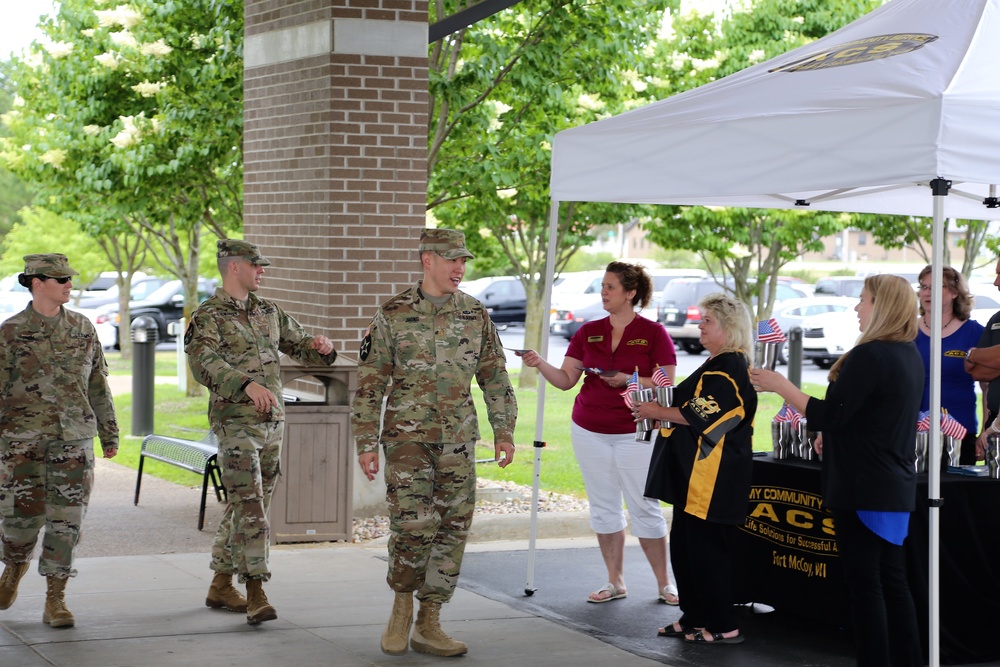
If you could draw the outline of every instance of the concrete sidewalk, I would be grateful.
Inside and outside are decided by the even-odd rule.
[[[154,667],[195,664],[206,667],[238,664],[324,666],[439,664],[442,658],[413,653],[398,658],[382,655],[378,644],[393,600],[386,583],[385,543],[359,545],[336,543],[273,546],[271,554],[273,577],[265,589],[280,618],[253,628],[245,623],[245,615],[206,608],[203,603],[211,578],[208,553],[223,506],[210,497],[205,531],[196,530],[199,489],[179,486],[144,474],[139,506],[133,505],[135,471],[99,458],[95,475],[95,487],[75,565],[79,573],[67,586],[67,604],[78,620],[75,628],[53,629],[41,623],[45,582],[37,573],[37,558],[22,583],[14,606],[0,613],[0,665],[24,667]],[[442,614],[447,631],[471,646],[463,665],[566,665],[611,664],[627,666],[658,665],[575,631],[460,588]],[[471,544],[469,550],[525,549],[525,542],[506,541]],[[591,537],[584,540],[539,540],[550,547],[594,545]],[[511,570],[512,579],[522,576],[521,571]]]
[[[67,585],[67,602],[77,619],[76,628],[52,629],[41,622],[45,581],[32,570],[22,582],[19,597],[10,609],[0,612],[0,665],[27,667],[155,667],[180,665],[227,666],[235,664],[317,666],[425,665],[440,664],[444,659],[412,652],[393,658],[380,653],[379,642],[393,599],[385,583],[384,547],[368,548],[343,544],[306,548],[275,548],[272,552],[273,579],[266,588],[270,600],[278,611],[278,620],[252,627],[245,624],[245,615],[210,609],[202,604],[211,578],[206,553],[87,558],[77,560],[79,575]],[[445,629],[471,647],[462,665],[540,665],[555,666],[612,664],[627,667],[659,665],[552,622],[543,620],[460,588],[442,613]]]

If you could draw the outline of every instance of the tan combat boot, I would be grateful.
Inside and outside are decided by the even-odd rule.
[[[0,575],[0,610],[9,609],[17,598],[19,583],[29,569],[30,563],[28,562],[19,563],[6,564],[2,575]]]
[[[247,609],[247,599],[233,586],[231,574],[216,573],[211,584],[205,603],[210,608],[223,608],[233,612],[245,613]]]
[[[247,593],[247,623],[251,625],[255,625],[265,621],[274,620],[277,618],[276,610],[270,605],[262,587],[262,580],[258,579],[248,579],[246,583]]]
[[[415,651],[445,657],[464,655],[468,650],[467,645],[450,637],[440,627],[439,616],[441,607],[440,603],[421,601],[411,641],[411,646]]]
[[[47,578],[47,592],[42,621],[52,627],[72,627],[76,623],[72,613],[65,607],[64,592],[67,580],[50,575]]]
[[[413,617],[413,592],[395,592],[395,599],[388,625],[381,638],[381,649],[384,654],[396,656],[406,654],[408,650],[409,638]]]

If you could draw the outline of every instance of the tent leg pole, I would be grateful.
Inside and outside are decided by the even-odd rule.
[[[544,413],[544,404],[546,383],[539,373],[537,396],[536,428],[534,445],[535,453],[531,513],[525,595],[530,596],[535,592],[534,581],[535,549],[536,549],[538,500],[540,486],[541,450],[546,445],[543,441]],[[559,200],[552,199],[550,203],[548,237],[547,242],[543,297],[542,302],[544,306],[543,313],[549,313],[551,306],[551,295],[554,276],[559,215]],[[549,329],[547,321],[543,321],[539,354],[543,359],[547,357],[549,336]]]
[[[931,181],[933,200],[932,260],[931,283],[932,287],[930,361],[930,385],[929,402],[931,426],[928,459],[928,522],[929,532],[928,631],[929,667],[940,667],[940,566],[939,549],[940,527],[940,492],[941,458],[940,423],[942,344],[941,340],[942,316],[944,217],[944,202],[952,182],[940,178]]]

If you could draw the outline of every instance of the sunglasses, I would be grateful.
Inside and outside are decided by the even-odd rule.
[[[54,280],[60,284],[65,284],[69,282],[72,278],[67,276],[65,277],[55,277],[44,275],[36,275],[35,277],[41,280]]]

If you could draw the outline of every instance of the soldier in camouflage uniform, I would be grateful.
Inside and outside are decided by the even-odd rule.
[[[309,335],[298,322],[272,302],[255,296],[268,260],[260,254],[258,246],[241,240],[228,239],[217,241],[217,258],[223,285],[194,312],[183,339],[193,377],[210,390],[209,421],[219,443],[218,461],[229,500],[213,546],[211,568],[215,573],[206,601],[206,606],[247,613],[247,623],[253,625],[277,618],[276,610],[268,603],[262,584],[270,578],[268,508],[278,476],[285,417],[280,376],[279,352],[308,365],[331,365],[337,357],[329,338]],[[247,586],[246,598],[232,584],[233,573]]]
[[[470,254],[461,231],[425,228],[419,241],[424,280],[386,302],[376,313],[361,346],[358,390],[353,405],[351,423],[361,467],[370,480],[379,470],[379,442],[385,448],[387,497],[390,515],[389,565],[387,583],[397,593],[389,623],[380,643],[384,654],[403,655],[409,646],[420,652],[446,656],[466,654],[467,646],[444,633],[439,624],[440,606],[450,600],[456,585],[473,514],[475,499],[474,446],[479,437],[477,417],[470,390],[473,377],[482,389],[495,440],[495,456],[501,467],[513,461],[516,403],[499,337],[483,304],[458,289]],[[410,633],[414,592],[421,604],[411,640]],[[380,428],[380,412],[386,398],[384,425]]]
[[[98,435],[105,459],[117,454],[119,435],[111,392],[107,381],[108,369],[95,329],[87,318],[62,306],[70,300],[71,277],[78,274],[61,254],[25,255],[25,270],[17,279],[32,292],[32,300],[23,311],[0,324],[0,516],[2,520],[2,559],[6,567],[0,579],[0,609],[8,609],[16,600],[19,582],[28,569],[41,528],[46,527],[38,572],[48,580],[43,622],[53,627],[72,627],[76,621],[65,605],[64,590],[68,578],[76,575],[72,560],[93,485],[94,437]]]

